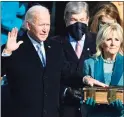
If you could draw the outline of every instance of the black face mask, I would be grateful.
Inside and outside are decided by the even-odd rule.
[[[82,36],[87,32],[88,28],[86,24],[78,22],[77,22],[73,24],[68,26],[69,27],[66,27],[67,32],[77,41],[81,40]]]

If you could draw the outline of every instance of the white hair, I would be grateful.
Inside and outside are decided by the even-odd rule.
[[[87,3],[86,2],[72,1],[73,2],[68,2],[66,5],[64,13],[64,19],[66,23],[67,21],[69,16],[73,14],[78,14],[82,12],[83,9],[87,14],[87,17],[89,17],[89,7]]]
[[[26,24],[27,21],[31,23],[34,22],[34,18],[37,18],[35,16],[39,13],[43,12],[42,13],[46,12],[44,13],[48,12],[50,14],[48,9],[45,7],[40,5],[36,5],[34,6],[33,6],[30,8],[29,9],[26,13],[24,22],[23,27],[25,29],[27,29]]]

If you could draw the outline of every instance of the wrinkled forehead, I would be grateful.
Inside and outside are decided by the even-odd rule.
[[[34,14],[33,15],[33,22],[35,22],[35,23],[44,21],[45,22],[49,22],[50,20],[50,16],[49,12],[39,12]]]
[[[123,38],[121,33],[119,31],[115,30],[110,30],[112,31],[108,31],[106,34],[106,36],[105,40],[110,38],[115,39],[117,39],[121,41],[122,43],[122,38]]]
[[[87,14],[85,10],[83,8],[82,11],[79,13],[71,13],[71,16],[76,16],[74,17],[78,16],[83,17],[87,17]]]

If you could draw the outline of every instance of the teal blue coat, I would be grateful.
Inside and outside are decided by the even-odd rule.
[[[100,55],[97,59],[95,58],[90,58],[84,61],[84,66],[83,71],[84,75],[89,75],[96,79],[97,80],[101,81],[101,82],[105,83],[104,78],[103,64],[103,60]],[[114,66],[113,72],[111,80],[111,86],[123,86],[124,84],[123,85],[124,81],[123,82],[124,75],[124,65],[123,60],[124,62],[124,56],[123,56],[119,54],[117,54],[116,59]]]
[[[101,81],[101,82],[105,83],[104,76],[103,64],[103,60],[100,55],[97,59],[93,58],[88,58],[90,59],[85,60],[84,65],[83,72],[85,75],[89,75],[96,79],[97,80]],[[119,54],[117,54],[116,59],[114,66],[113,73],[111,79],[111,86],[123,86],[124,84],[124,65],[123,60],[124,62],[124,56],[123,56]],[[95,106],[95,107],[91,113],[91,111],[89,112],[87,107],[86,106],[88,114],[87,117],[123,117],[124,115],[123,115],[119,113],[119,116],[117,112],[118,111],[112,110],[114,109],[109,110],[109,105],[98,105],[100,106]]]

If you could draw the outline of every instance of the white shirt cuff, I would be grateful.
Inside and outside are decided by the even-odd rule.
[[[8,57],[12,55],[4,52],[2,52],[2,57]]]

